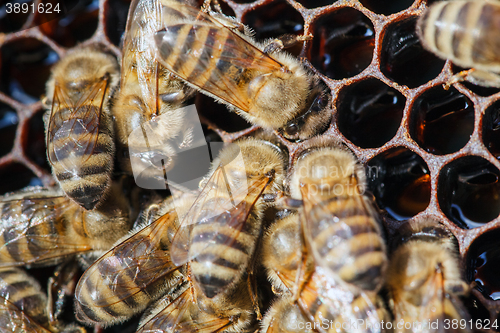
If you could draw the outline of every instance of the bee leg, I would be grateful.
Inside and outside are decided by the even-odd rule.
[[[476,70],[472,68],[470,69],[461,71],[458,73],[452,76],[450,80],[443,84],[443,88],[446,90],[448,90],[453,84],[461,82],[466,81],[468,76],[473,72]]]
[[[258,296],[257,298],[257,288],[256,281],[255,277],[253,273],[253,269],[249,269],[247,277],[247,283],[253,307],[256,314],[257,320],[261,321],[262,319],[262,315],[260,309]]]
[[[312,36],[306,35],[284,34],[270,41],[264,48],[263,52],[268,54],[273,53],[292,46],[299,42],[306,41],[312,39]]]
[[[247,267],[247,282],[252,303],[255,312],[258,320],[262,320],[262,315],[260,310],[257,283],[254,272],[254,268],[256,267],[257,263],[257,257],[260,257],[257,252],[260,247],[262,236],[262,227],[261,230],[258,239],[257,237],[256,249],[253,254],[248,266]]]

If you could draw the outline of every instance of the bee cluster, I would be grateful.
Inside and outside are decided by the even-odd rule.
[[[497,264],[500,259],[497,247],[500,206],[500,108],[494,61],[486,56],[480,71],[466,72],[455,65],[479,64],[469,40],[450,37],[450,33],[420,31],[427,47],[455,61],[444,61],[424,49],[417,36],[416,22],[429,4],[425,1],[288,1],[221,2],[221,8],[203,10],[173,1],[133,1],[125,28],[129,3],[118,0],[81,2],[78,15],[41,24],[41,13],[0,23],[4,32],[0,39],[0,108],[3,121],[0,171],[2,195],[29,185],[60,185],[56,188],[30,188],[3,197],[0,257],[3,303],[12,330],[80,332],[86,324],[113,331],[118,323],[140,314],[139,331],[170,330],[296,332],[371,331],[398,329],[378,326],[380,322],[407,323],[457,320],[460,331],[497,330],[499,316]],[[170,125],[185,121],[179,108],[194,98],[207,140],[234,143],[221,151],[195,197],[185,193],[175,199],[143,191],[120,173],[131,173],[133,158],[146,169],[157,156],[165,159],[164,168],[175,164],[174,146],[190,145],[190,128]],[[440,16],[469,28],[481,23],[481,1],[471,4],[455,0],[451,14]],[[169,115],[158,135],[160,144],[136,142],[129,137],[137,125],[164,114]],[[25,271],[13,266],[56,266],[46,290]],[[66,324],[60,319],[74,299],[78,324]],[[121,324],[132,331],[138,328],[136,324]],[[191,49],[199,49],[195,59],[188,54]],[[78,100],[78,114],[69,114]],[[255,30],[254,37],[241,21]],[[42,120],[46,108],[52,113]],[[127,31],[120,45],[121,32]],[[158,63],[153,48],[158,48]]]

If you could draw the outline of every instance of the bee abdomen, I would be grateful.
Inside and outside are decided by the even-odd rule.
[[[334,211],[338,203],[332,204],[331,202],[330,207],[333,216],[342,216],[337,223],[333,222],[313,236],[315,245],[319,252],[319,254],[328,264],[331,270],[335,272],[345,281],[353,284],[365,290],[375,290],[380,284],[382,275],[387,263],[387,259],[384,240],[380,233],[377,221],[364,210],[360,209],[352,208],[346,211],[345,206],[348,204],[341,204],[337,206],[345,208],[341,211]]]
[[[82,160],[69,156],[53,164],[54,173],[65,193],[81,206],[88,210],[93,209],[102,199],[105,192],[110,185],[113,160],[114,148],[111,137],[100,133],[96,148],[92,154]],[[78,165],[78,168],[69,171],[67,165]]]
[[[42,325],[46,324],[48,321],[47,315],[45,311],[47,302],[46,296],[41,290],[39,283],[33,278],[28,275],[23,270],[15,268],[0,270],[0,296],[7,300],[37,322]]]
[[[431,50],[444,58],[451,58],[454,62],[466,66],[471,64],[488,65],[500,65],[500,40],[494,17],[500,16],[500,5],[484,1],[443,1],[432,5],[421,17],[418,24],[419,33],[426,46]]]
[[[194,276],[200,287],[206,296],[211,298],[217,295],[220,291],[224,290],[237,281],[241,274],[246,268],[248,264],[249,258],[254,242],[254,238],[243,231],[240,231],[236,239],[231,239],[231,233],[235,231],[229,227],[219,226],[221,229],[214,239],[215,243],[207,245],[204,240],[213,238],[213,226],[209,226],[199,225],[195,230],[195,234],[191,247],[191,251],[199,252],[195,259],[191,261],[191,268]]]

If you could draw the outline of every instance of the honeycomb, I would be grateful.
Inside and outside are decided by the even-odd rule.
[[[221,4],[224,12],[237,18],[255,30],[257,39],[276,37],[285,33],[313,35],[312,39],[288,50],[303,59],[324,79],[332,95],[332,122],[323,136],[332,137],[346,144],[367,167],[370,188],[381,211],[389,239],[406,220],[417,217],[433,217],[439,219],[457,238],[464,275],[474,288],[465,302],[473,319],[500,319],[500,199],[500,90],[463,83],[455,84],[448,91],[442,87],[460,68],[423,50],[415,33],[416,19],[431,1],[417,0],[338,0],[259,0],[254,2],[243,0],[224,0]],[[102,44],[119,57],[119,44],[125,25],[129,0],[75,0],[69,15],[55,19],[39,14],[0,15],[0,194],[37,184],[50,185],[53,181],[45,155],[41,99],[51,66],[71,48],[79,44]],[[230,142],[260,130],[205,96],[198,95],[196,100],[203,124],[209,129],[209,136]],[[278,140],[289,150],[291,164],[305,142],[290,142],[278,136]],[[133,325],[125,323],[120,330]]]

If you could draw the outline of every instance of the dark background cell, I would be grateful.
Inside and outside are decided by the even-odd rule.
[[[361,3],[368,9],[378,14],[390,15],[405,9],[412,5],[415,0],[386,0],[382,1],[376,0],[360,0]]]
[[[30,104],[38,101],[45,92],[45,84],[50,74],[50,70],[53,64],[58,61],[58,54],[45,44],[35,39],[30,38],[18,40],[4,45],[0,48],[0,91],[18,101],[25,104]]]
[[[496,102],[488,108],[485,112],[483,119],[483,141],[488,150],[498,159],[500,159],[500,102]]]
[[[425,93],[418,97],[411,111],[410,131],[411,135],[414,139],[422,148],[431,153],[439,155],[454,153],[464,147],[470,139],[474,129],[474,105],[467,97],[459,92],[454,87],[447,90],[440,86],[427,90]]]
[[[16,111],[5,104],[0,103],[0,157],[5,155],[9,153],[13,147],[15,139],[17,127],[19,119]]]
[[[328,77],[334,79],[341,79],[354,76],[362,72],[371,63],[374,47],[374,40],[375,34],[372,22],[360,12],[352,8],[342,8],[322,17],[313,23],[314,28],[312,45],[308,53],[308,57],[313,65],[322,73]]]
[[[42,181],[28,169],[24,165],[17,163],[13,163],[0,167],[0,178],[3,180],[0,184],[0,195],[19,190],[27,186],[39,186],[43,185]]]
[[[438,187],[438,198],[441,208],[448,218],[460,227],[469,229],[481,226],[497,217],[500,213],[500,171],[493,165],[481,157],[471,156],[467,156],[452,162],[444,167],[440,175]]]
[[[435,78],[441,71],[444,65],[445,61],[438,58],[429,52],[425,51],[421,45],[415,30],[416,21],[416,17],[412,17],[392,24],[387,28],[383,41],[380,65],[380,70],[389,78],[400,84],[413,88],[417,87]]]
[[[476,288],[486,297],[493,300],[500,300],[500,279],[497,278],[500,274],[500,230],[496,229],[496,230],[489,231],[475,240],[470,247],[467,259],[467,277],[470,282],[476,282]]]
[[[358,146],[364,148],[374,148],[382,146],[387,142],[396,134],[401,122],[406,99],[403,95],[396,90],[375,79],[369,79],[352,85],[344,89],[339,93],[337,109],[338,111],[338,123],[340,131],[353,143]]]
[[[242,21],[243,23],[248,25],[255,30],[255,36],[257,40],[262,41],[269,38],[276,38],[282,35],[287,34],[302,35],[304,23],[302,16],[289,4],[285,0],[272,2],[270,5],[263,6],[243,16]],[[298,44],[286,49],[287,51],[295,55],[299,54],[302,47],[301,43]],[[279,20],[275,20],[278,15]]]
[[[81,42],[91,37],[97,28],[98,22],[98,12],[99,0],[80,0],[74,8],[65,15],[54,20],[44,23],[38,22],[40,30],[47,36],[55,41],[59,44],[66,47],[72,47]]]

